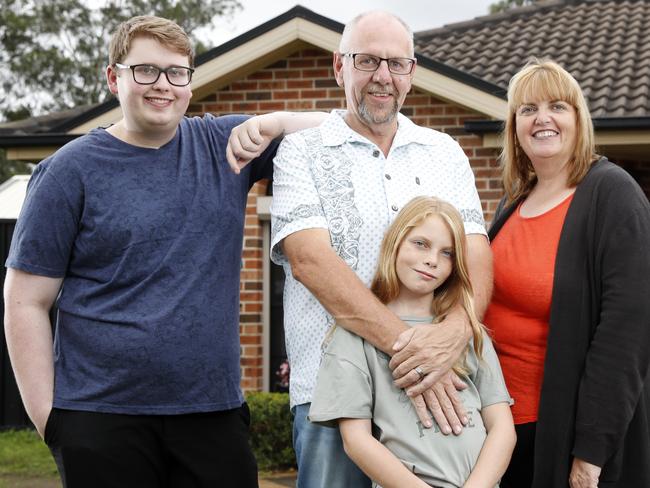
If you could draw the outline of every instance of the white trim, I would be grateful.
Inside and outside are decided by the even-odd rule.
[[[17,219],[20,213],[26,194],[27,186],[31,175],[16,175],[0,184],[0,219]]]
[[[507,101],[467,85],[461,82],[420,66],[416,68],[413,83],[414,86],[427,92],[434,96],[455,104],[460,105],[496,119],[503,119],[507,112]]]
[[[595,132],[595,142],[596,146],[630,146],[631,148],[637,146],[646,146],[650,145],[650,131],[646,130],[635,130],[619,131],[606,130]],[[483,147],[490,148],[502,148],[502,137],[500,133],[487,133],[483,135]]]
[[[258,196],[256,200],[257,200],[256,207],[256,212],[258,217],[260,221],[270,221],[271,217],[270,211],[270,207],[272,200],[272,196]]]
[[[650,145],[650,130],[618,131],[595,131],[596,140],[595,141],[596,145],[621,146]]]
[[[271,225],[269,220],[261,222],[263,233],[263,256],[262,260],[263,272],[263,285],[262,289],[263,293],[262,304],[263,304],[262,315],[262,391],[266,392],[270,392],[270,343],[271,337],[270,330],[271,326],[270,321],[270,244]]]
[[[263,270],[262,327],[262,391],[266,392],[270,391],[270,342],[271,338],[270,308],[271,299],[270,294],[270,239],[271,228],[270,217],[270,205],[272,200],[272,196],[258,196],[256,200],[256,209],[258,218],[262,227],[263,250],[262,261]]]
[[[38,162],[55,153],[61,146],[47,146],[45,147],[19,147],[7,148],[6,157],[9,160],[34,161]],[[37,133],[34,137],[38,137]]]
[[[211,86],[225,78],[231,78],[231,74],[247,67],[250,73],[259,67],[259,61],[268,57],[297,41],[304,41],[326,50],[332,51],[337,48],[340,34],[300,18],[295,18],[203,64],[197,68],[192,81],[192,89],[198,100],[209,91],[203,88]],[[122,110],[118,107],[70,130],[70,134],[83,134],[99,126],[105,127],[120,120]]]
[[[302,18],[294,18],[281,25],[242,44],[199,66],[195,72],[192,84],[195,99],[199,100],[219,87],[269,64],[294,50],[303,42],[332,53],[338,49],[341,34]],[[502,118],[506,112],[506,102],[500,98],[489,94],[424,67],[418,67],[415,72],[413,85],[445,100],[495,118]],[[70,134],[83,134],[99,126],[105,127],[121,119],[121,111],[118,107],[70,130]]]

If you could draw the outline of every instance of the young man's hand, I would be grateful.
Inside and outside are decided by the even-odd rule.
[[[241,170],[251,161],[260,155],[268,146],[273,139],[282,135],[283,131],[279,118],[275,113],[251,117],[241,124],[232,129],[226,150],[226,156],[230,167],[235,174],[239,174]]]
[[[268,147],[272,140],[297,131],[317,126],[327,117],[327,113],[321,112],[276,112],[252,117],[232,130],[228,143],[226,151],[227,160],[233,172],[237,174],[252,160],[259,156]]]

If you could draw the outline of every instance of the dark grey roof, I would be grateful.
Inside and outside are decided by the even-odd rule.
[[[29,118],[11,122],[0,123],[0,134],[10,134],[14,135],[27,134],[39,134],[59,131],[60,126],[70,120],[93,109],[101,104],[94,104],[77,107],[70,109]]]
[[[509,78],[523,66],[531,55],[552,57],[563,65],[578,79],[589,101],[596,127],[630,129],[650,126],[650,0],[547,0],[533,5],[415,34],[418,64],[504,99]],[[0,147],[48,145],[66,142],[77,136],[65,134],[69,130],[117,106],[117,99],[111,99],[104,103],[0,125]],[[306,19],[334,31],[341,32],[343,25],[298,5],[283,14],[197,57],[197,66],[254,38],[296,17]],[[484,121],[477,131],[498,131],[498,123]]]
[[[579,82],[588,100],[593,118],[650,117],[650,0],[549,0],[532,5],[416,34],[416,50],[419,54],[450,66],[505,89],[509,80],[526,62],[530,56],[551,57],[572,73]]]

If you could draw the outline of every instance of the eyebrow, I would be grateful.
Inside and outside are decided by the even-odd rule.
[[[519,104],[519,106],[532,105],[537,106],[541,102],[528,101],[524,101]],[[562,99],[553,99],[548,101],[548,103],[562,103],[569,104],[571,103],[567,101]]]
[[[429,239],[421,235],[414,235],[410,237],[409,240],[418,240],[425,241],[429,243],[430,241]]]

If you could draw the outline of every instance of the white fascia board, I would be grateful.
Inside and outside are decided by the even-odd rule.
[[[30,175],[15,175],[0,185],[0,219],[17,219],[20,213],[26,194],[27,187]]]
[[[595,131],[595,142],[596,146],[650,146],[650,131],[644,130],[635,130],[619,131],[605,130],[605,131]],[[483,135],[484,147],[497,148],[502,147],[502,143],[501,134],[493,133],[488,133]]]
[[[507,104],[506,100],[487,93],[471,86],[440,74],[434,71],[421,67],[417,67],[414,76],[413,85],[435,96],[470,109],[496,119],[503,120],[507,112]]]
[[[193,77],[192,86],[193,90],[198,91],[205,85],[226,76],[230,73],[267,55],[297,40],[302,40],[321,48],[332,51],[336,49],[340,38],[340,34],[300,18],[295,18],[205,63],[198,67]],[[72,134],[83,134],[99,126],[107,126],[120,120],[122,116],[121,109],[118,107],[68,131]]]
[[[33,161],[40,161],[51,155],[59,149],[59,146],[35,147],[26,147],[23,146],[19,147],[10,147],[6,149],[6,157],[10,160]]]
[[[650,145],[650,131],[645,130],[617,131],[608,131],[595,131],[596,140],[595,141],[596,145],[601,145],[614,146],[618,145],[623,146],[646,145]]]
[[[295,18],[199,66],[194,75],[192,85],[194,91],[200,91],[201,87],[228,76],[228,74],[271,54],[296,41],[301,41],[331,52],[337,51],[341,34],[301,18]],[[502,119],[506,112],[506,102],[502,99],[423,67],[417,67],[414,77],[413,85],[435,96],[494,118]],[[68,131],[72,134],[83,134],[98,126],[107,126],[116,122],[122,117],[121,111],[118,107]]]

